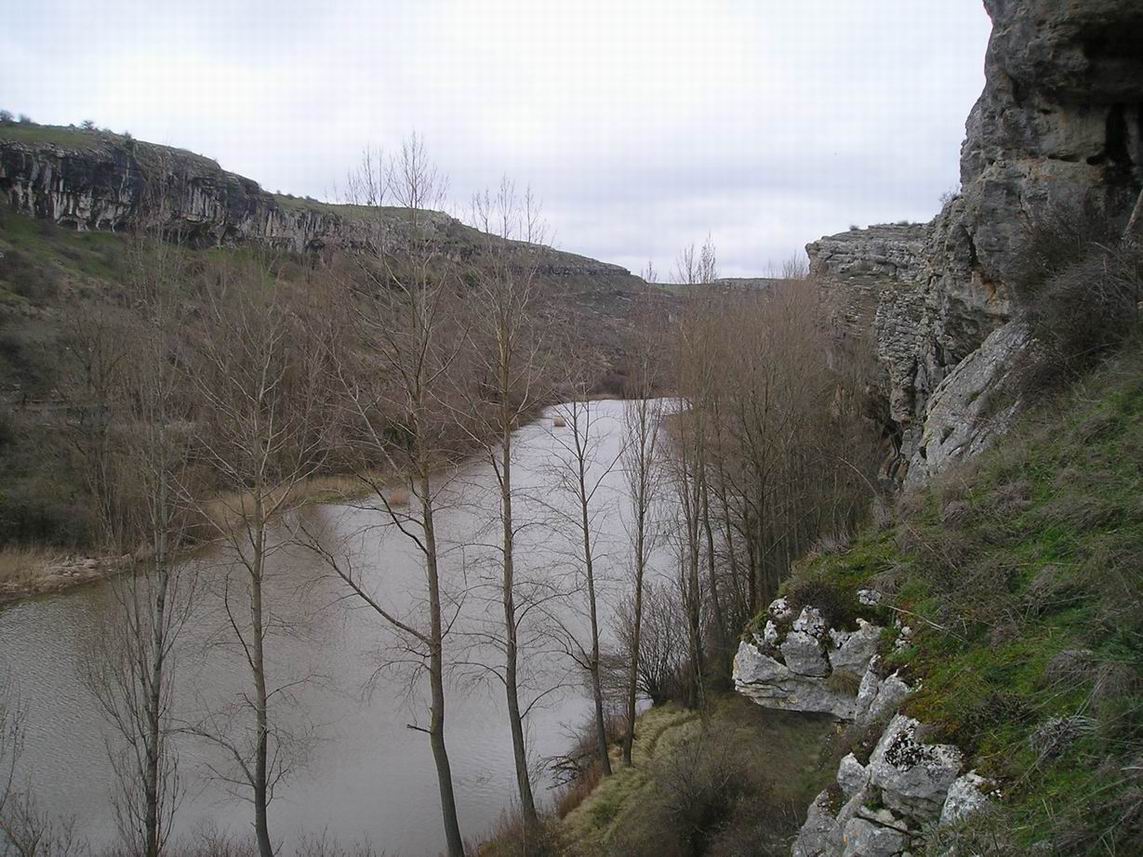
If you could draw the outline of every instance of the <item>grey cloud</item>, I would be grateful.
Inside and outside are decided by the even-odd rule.
[[[508,173],[540,194],[560,246],[638,269],[649,257],[665,272],[680,246],[712,235],[726,274],[749,275],[799,252],[804,242],[854,224],[929,217],[957,178],[957,156],[966,113],[979,90],[989,23],[978,0],[426,0],[347,1],[253,0],[105,0],[97,11],[77,0],[41,0],[26,14],[10,17],[0,38],[0,106],[59,124],[91,118],[103,125],[201,152],[273,189],[328,198],[365,145],[395,146],[412,129],[421,132],[451,182],[454,210],[462,213],[469,194]]]

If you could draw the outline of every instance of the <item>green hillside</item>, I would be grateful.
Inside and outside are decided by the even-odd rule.
[[[909,645],[894,650],[896,631],[883,640],[888,669],[899,668],[921,687],[904,709],[932,729],[931,741],[953,741],[973,756],[973,767],[997,781],[1003,796],[993,817],[971,820],[967,828],[930,834],[931,854],[944,854],[955,843],[959,853],[1020,854],[1033,845],[1051,854],[1130,854],[1143,838],[1143,348],[1136,341],[1118,357],[1034,412],[997,448],[919,492],[903,497],[896,515],[869,529],[847,551],[806,560],[786,586],[832,590],[843,604],[859,586],[873,585],[885,593],[901,620],[915,631]]]

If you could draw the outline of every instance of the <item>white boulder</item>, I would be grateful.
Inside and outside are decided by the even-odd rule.
[[[963,763],[963,754],[953,745],[930,745],[921,743],[916,737],[920,724],[914,719],[898,714],[892,720],[874,750],[869,763],[871,785],[881,789],[883,804],[898,814],[918,822],[934,821],[939,817],[944,806],[949,788],[957,778]]]
[[[953,824],[987,809],[990,803],[988,793],[993,787],[993,782],[971,771],[957,779],[950,785],[940,817],[940,825]]]

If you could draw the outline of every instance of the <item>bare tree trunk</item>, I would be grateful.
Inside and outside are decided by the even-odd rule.
[[[358,432],[356,443],[361,456],[355,471],[395,528],[415,546],[423,561],[428,617],[402,618],[371,594],[346,557],[335,556],[310,534],[306,543],[390,629],[405,637],[428,676],[429,727],[411,727],[428,735],[436,772],[448,857],[465,857],[446,742],[445,639],[449,631],[443,616],[446,593],[442,580],[432,479],[433,467],[440,463],[442,432],[456,408],[445,401],[453,363],[465,338],[450,325],[453,273],[432,230],[424,228],[433,206],[443,203],[444,182],[428,160],[423,142],[414,135],[404,143],[395,161],[379,165],[369,151],[348,185],[356,203],[377,208],[390,193],[405,215],[399,230],[390,235],[385,215],[379,211],[372,245],[361,262],[360,281],[349,284],[352,293],[367,285],[368,298],[353,305],[350,313],[357,323],[361,363],[338,366],[338,375]],[[420,504],[420,518],[396,510],[374,471],[380,461],[407,479]],[[404,431],[396,438],[386,430],[396,425]]]
[[[712,522],[712,513],[710,505],[707,468],[704,468],[701,478],[701,508],[708,562],[708,571],[712,610],[714,615],[715,631],[715,642],[717,649],[717,656],[720,661],[725,659],[727,654],[727,626],[719,592],[718,573],[718,566]]]
[[[430,615],[430,742],[436,768],[447,846],[450,857],[464,857],[464,846],[459,827],[450,763],[445,742],[445,709],[442,607],[438,553],[434,520],[434,511],[429,472],[424,468],[420,475],[420,484]]]
[[[531,784],[519,697],[518,676],[518,634],[515,598],[514,533],[512,507],[512,467],[511,462],[512,446],[510,420],[506,401],[502,410],[503,433],[501,440],[502,462],[502,477],[500,481],[503,565],[502,594],[505,628],[505,686],[516,778],[522,814],[529,825],[537,823],[538,819]],[[505,376],[501,381],[506,385],[509,379]]]
[[[648,532],[660,414],[660,408],[645,397],[628,404],[627,474],[634,520],[634,555],[633,612],[626,694],[626,716],[627,726],[622,749],[624,765],[631,766],[635,729],[643,614],[644,582],[652,539]],[[649,392],[647,385],[643,385],[643,393]]]
[[[600,670],[600,639],[597,601],[589,509],[589,495],[586,471],[586,449],[578,457],[578,483],[580,503],[580,517],[584,555],[584,565],[588,590],[591,643],[589,663],[595,714],[596,735],[600,764],[604,776],[610,776],[612,772],[607,746],[606,724]],[[577,446],[581,445],[577,432]]]
[[[250,576],[250,609],[252,629],[251,663],[255,694],[254,700],[256,737],[254,783],[255,831],[260,857],[273,857],[274,852],[268,826],[269,780],[268,756],[269,744],[269,714],[264,645],[265,637],[265,625],[263,607],[263,589],[265,554],[265,509],[263,503],[263,488],[260,483],[255,493],[253,570]]]

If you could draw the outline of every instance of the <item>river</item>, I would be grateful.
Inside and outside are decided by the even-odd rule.
[[[389,856],[426,857],[443,851],[437,784],[427,737],[407,725],[428,725],[423,681],[393,659],[393,637],[311,551],[287,539],[301,525],[359,562],[371,591],[415,618],[424,586],[422,566],[410,543],[377,510],[361,505],[305,506],[276,528],[267,590],[276,630],[268,642],[272,684],[295,685],[276,698],[274,711],[295,737],[292,770],[277,788],[270,812],[271,832],[289,854],[299,837],[327,831],[344,844],[366,841]],[[29,715],[21,775],[29,778],[41,809],[74,818],[76,831],[98,847],[114,841],[111,768],[105,741],[111,736],[83,679],[84,667],[97,652],[102,627],[118,615],[108,583],[8,606],[0,614],[0,675],[8,675],[7,700],[17,696]],[[437,524],[443,541],[445,587],[459,615],[446,644],[446,657],[473,662],[496,660],[478,634],[495,625],[499,608],[485,583],[494,573],[497,504],[494,472],[479,455],[441,478]],[[447,736],[462,830],[467,839],[479,840],[513,802],[515,783],[502,688],[472,666],[452,672],[448,687]],[[571,429],[555,427],[551,411],[515,433],[516,520],[536,522],[522,528],[517,541],[518,575],[534,585],[577,589],[574,535],[553,524],[575,504],[563,487],[558,465]],[[181,720],[199,723],[208,712],[229,729],[218,713],[239,694],[248,675],[229,637],[220,594],[229,575],[240,580],[231,558],[222,549],[188,563],[187,576],[199,580],[193,615],[178,641],[176,711]],[[597,438],[594,474],[603,481],[595,500],[596,549],[607,618],[624,591],[628,564],[626,488],[620,467],[606,471],[622,449],[624,402],[604,401],[591,404]],[[564,683],[533,710],[528,722],[530,757],[538,770],[544,759],[568,750],[570,731],[591,716],[585,684],[547,638],[535,637],[529,657],[532,693]],[[210,770],[227,773],[226,760],[201,739],[179,738],[180,773],[186,794],[173,826],[176,840],[211,826],[240,836],[249,833],[253,810]],[[573,596],[570,602],[555,601],[545,620],[582,635],[583,624]],[[551,801],[551,775],[546,770],[537,775],[537,796]]]

